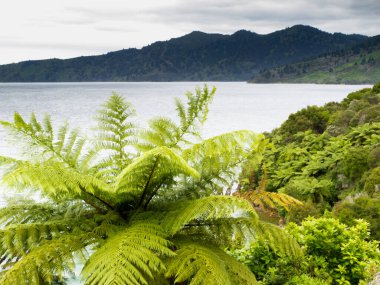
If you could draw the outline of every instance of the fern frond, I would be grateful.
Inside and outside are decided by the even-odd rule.
[[[266,241],[271,249],[284,255],[285,256],[302,256],[303,252],[296,240],[281,228],[271,223],[259,222],[257,227],[255,228],[257,236],[262,239]]]
[[[109,159],[101,161],[99,165],[94,166],[95,168],[102,169],[108,169],[113,170],[106,173],[110,174],[104,178],[111,183],[117,172],[118,173],[128,165],[133,155],[127,148],[135,144],[136,140],[135,135],[137,130],[135,125],[129,120],[135,115],[135,111],[130,103],[125,102],[124,98],[115,93],[110,97],[97,114],[97,131],[95,147],[96,153],[98,156],[100,151],[102,156],[107,156]]]
[[[256,224],[250,217],[231,217],[229,218],[219,218],[214,220],[200,221],[195,221],[187,224],[175,235],[185,236],[197,241],[209,242],[211,241],[218,246],[222,248],[231,246],[232,243],[235,246],[241,246],[245,245],[247,241],[256,239],[256,234],[255,230]]]
[[[176,143],[176,139],[175,138],[180,131],[179,127],[174,123],[171,119],[163,117],[159,117],[149,121],[149,129],[141,131],[139,135],[140,141],[137,145],[137,148],[141,151],[148,151],[154,148],[159,147],[165,146],[170,147],[175,147]]]
[[[211,224],[219,219],[231,218],[244,218],[251,223],[252,227],[256,223],[258,218],[257,214],[251,205],[247,201],[231,196],[211,196],[191,201],[185,201],[176,205],[177,210],[169,212],[163,222],[163,225],[172,236],[188,225],[192,224],[201,226],[205,224]]]
[[[196,137],[200,136],[199,132],[199,128],[206,121],[209,109],[209,105],[212,100],[216,90],[214,86],[210,91],[206,84],[202,89],[198,87],[195,91],[195,94],[188,92],[185,94],[187,98],[187,102],[186,107],[180,100],[176,99],[176,104],[178,116],[180,120],[180,131],[181,132],[177,133],[176,142],[177,143],[184,139],[187,134],[192,135]]]
[[[4,183],[13,188],[18,188],[22,189],[31,187],[39,189],[42,193],[42,194],[55,200],[59,200],[63,198],[68,199],[72,199],[76,198],[83,199],[93,206],[95,206],[93,202],[103,204],[102,206],[110,207],[110,203],[100,197],[106,197],[109,187],[106,183],[90,175],[84,175],[66,166],[60,162],[50,160],[42,162],[33,163],[26,161],[17,160],[14,164],[3,176],[3,183]]]
[[[238,262],[233,258],[229,256],[219,248],[210,246],[205,247],[205,246],[195,243],[184,242],[179,244],[180,248],[176,252],[176,256],[170,259],[169,258],[167,271],[165,275],[169,278],[174,277],[174,283],[180,283],[185,282],[190,285],[225,285],[244,284],[251,285],[258,284],[253,274],[242,264]]]
[[[48,240],[51,240],[59,238],[74,231],[76,233],[87,233],[98,225],[91,219],[61,219],[59,220],[54,220],[37,223],[32,223],[17,225],[11,225],[0,231],[0,252],[2,261],[10,262],[15,258],[20,258],[35,248]]]
[[[72,272],[75,266],[74,254],[79,253],[86,256],[85,247],[93,242],[93,239],[89,234],[76,236],[74,235],[64,237],[60,239],[49,241],[42,245],[33,249],[20,259],[13,263],[7,264],[5,271],[1,276],[0,283],[4,285],[25,285],[46,283],[51,284],[54,278],[58,276],[61,280],[64,273]]]
[[[206,120],[208,112],[208,106],[214,96],[216,89],[214,86],[210,91],[206,85],[202,88],[196,88],[195,93],[186,92],[187,102],[185,106],[180,100],[176,99],[176,104],[178,116],[180,120],[180,124],[178,125],[168,118],[163,117],[154,119],[150,121],[148,130],[141,132],[140,136],[142,141],[137,146],[139,150],[144,151],[150,150],[156,147],[166,146],[167,147],[180,150],[180,144],[189,144],[193,138],[199,139],[200,135],[199,128]]]
[[[41,160],[41,158],[54,158],[59,160],[74,168],[78,168],[78,161],[86,141],[79,134],[78,130],[69,131],[67,123],[65,124],[58,130],[56,139],[53,132],[51,118],[46,114],[42,123],[39,122],[33,112],[29,123],[26,123],[25,121],[19,113],[15,112],[14,117],[14,123],[4,122],[0,122],[7,129],[14,135],[21,138],[28,148],[33,148],[37,153],[30,152],[28,153],[34,155],[35,160]]]
[[[241,165],[249,161],[260,160],[267,142],[263,136],[250,131],[235,131],[210,138],[183,151],[182,155],[186,161],[188,161],[191,166],[199,171],[201,175],[201,179],[195,182],[197,188],[210,188],[215,189],[219,186],[229,187],[233,183],[235,178],[240,171]]]
[[[162,183],[167,177],[171,178],[181,174],[197,177],[199,176],[198,172],[192,168],[177,154],[168,148],[166,147],[161,147],[150,150],[136,159],[119,174],[116,180],[116,193],[121,193],[130,199],[139,199],[137,206],[141,206],[147,197],[151,199]]]
[[[0,208],[0,224],[6,226],[13,224],[21,224],[30,222],[41,221],[46,221],[54,217],[55,209],[54,205],[48,203],[44,204],[38,204],[33,201],[26,201],[26,203],[11,204],[6,207]]]
[[[289,206],[296,205],[303,205],[303,203],[295,198],[283,193],[270,192],[263,190],[252,190],[244,192],[238,192],[234,194],[237,196],[246,199],[254,205],[254,207],[257,207],[263,210],[276,211],[280,208],[284,208],[287,211],[289,211]]]
[[[149,285],[148,281],[154,278],[155,275],[159,274],[165,269],[165,265],[160,257],[168,256],[172,256],[173,252],[169,249],[170,243],[166,238],[166,236],[161,227],[156,224],[145,222],[141,222],[132,225],[117,233],[112,237],[90,257],[82,272],[82,276],[86,284],[90,285],[94,284],[134,284],[138,285],[143,284]]]

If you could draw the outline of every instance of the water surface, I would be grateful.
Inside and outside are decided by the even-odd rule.
[[[142,82],[140,83],[0,83],[0,120],[11,120],[15,110],[28,118],[31,112],[35,112],[40,119],[45,112],[51,114],[54,122],[58,124],[66,120],[70,122],[71,126],[78,127],[90,136],[90,131],[93,126],[93,118],[100,106],[113,92],[117,92],[133,104],[138,114],[137,120],[140,125],[144,125],[148,119],[154,116],[167,116],[176,119],[174,97],[184,98],[183,93],[194,90],[195,86],[203,86],[204,83],[185,82],[153,83]],[[216,86],[217,90],[214,100],[210,108],[209,118],[204,127],[204,136],[208,137],[233,130],[248,129],[258,132],[269,131],[277,127],[292,113],[308,105],[321,105],[330,101],[341,101],[348,93],[363,87],[355,85],[325,85],[303,84],[249,84],[242,82],[210,82],[208,86]],[[5,142],[6,133],[0,128],[0,155],[6,155],[13,151]]]

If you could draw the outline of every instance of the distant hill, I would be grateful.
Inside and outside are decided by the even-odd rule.
[[[346,35],[339,33],[330,34],[309,26],[298,25],[265,35],[242,30],[231,35],[209,34],[198,32],[193,32],[182,37],[160,42],[156,42],[141,49],[128,49],[108,53],[104,55],[79,57],[65,60],[55,59],[28,61],[14,64],[0,65],[0,82],[44,82],[83,81],[222,81],[245,81],[251,78],[256,73],[263,69],[292,63],[326,53],[336,51],[364,41],[368,38],[361,35]]]
[[[264,70],[254,76],[250,81],[253,83],[301,83],[342,84],[373,84],[380,81],[380,36],[376,36],[366,40],[366,41],[349,48],[344,49],[336,52],[324,54],[313,59],[285,65],[280,67]]]

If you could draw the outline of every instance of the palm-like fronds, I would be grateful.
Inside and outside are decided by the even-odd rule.
[[[193,94],[187,93],[187,102],[176,101],[179,124],[164,117],[152,120],[147,130],[138,130],[130,120],[134,113],[132,106],[114,93],[97,116],[97,133],[92,141],[87,141],[75,130],[70,130],[66,123],[55,132],[47,115],[40,123],[33,114],[28,123],[16,112],[13,122],[0,123],[29,146],[26,158],[22,159],[0,157],[0,166],[5,169],[2,180],[8,187],[37,192],[43,200],[39,203],[28,200],[12,203],[0,210],[0,263],[3,267],[0,277],[0,284],[48,284],[72,271],[78,261],[85,261],[82,277],[85,284],[165,284],[184,282],[191,284],[256,284],[255,278],[246,267],[224,253],[223,247],[244,243],[260,236],[275,244],[278,236],[285,238],[280,229],[260,224],[256,212],[248,201],[235,197],[223,195],[237,180],[243,164],[259,159],[266,142],[263,136],[247,131],[239,131],[222,135],[199,142],[199,128],[206,120],[209,104],[216,89],[209,90],[206,86]],[[290,253],[298,248],[293,243],[286,243]]]

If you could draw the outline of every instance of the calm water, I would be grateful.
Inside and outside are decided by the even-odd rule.
[[[58,123],[68,119],[71,126],[79,127],[83,132],[89,135],[93,124],[92,119],[100,105],[114,92],[124,96],[128,101],[132,102],[138,113],[137,119],[140,125],[144,125],[146,120],[154,116],[168,116],[175,119],[174,97],[184,98],[183,93],[194,90],[195,86],[203,86],[203,83],[186,82],[166,83],[147,83],[142,83],[9,83],[0,83],[0,120],[11,120],[15,110],[28,117],[31,112],[35,112],[40,119],[45,112],[51,114],[54,122]],[[241,82],[212,82],[208,85],[217,87],[217,92],[210,109],[209,118],[204,127],[203,136],[207,137],[233,130],[242,129],[250,129],[258,132],[269,131],[278,126],[292,113],[308,105],[321,105],[330,101],[340,101],[350,92],[363,88],[363,86],[337,85],[289,84],[248,84]],[[0,155],[6,155],[13,152],[6,142],[6,134],[0,127]]]
[[[70,83],[4,84],[0,83],[0,120],[12,120],[14,110],[28,117],[31,112],[35,112],[40,119],[45,112],[51,114],[54,121],[58,123],[68,120],[72,126],[81,128],[86,135],[91,135],[92,120],[98,108],[114,91],[122,95],[134,105],[139,115],[137,121],[141,125],[153,116],[169,116],[174,119],[175,117],[174,97],[184,98],[183,94],[187,91],[192,91],[197,84],[202,87],[203,83],[179,83]],[[308,105],[321,105],[330,101],[340,101],[350,92],[363,88],[365,86],[272,84],[263,85],[238,82],[230,83],[219,83],[208,83],[217,87],[217,92],[213,103],[210,108],[209,119],[204,127],[204,136],[208,137],[232,130],[243,129],[250,129],[258,132],[269,131],[277,127],[292,113]],[[10,147],[10,142],[6,143],[6,134],[0,127],[0,155],[15,155],[14,148]],[[80,284],[79,280],[70,280],[69,285]],[[0,194],[0,205],[1,201],[4,196]]]

